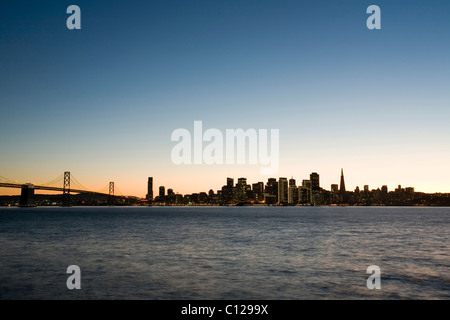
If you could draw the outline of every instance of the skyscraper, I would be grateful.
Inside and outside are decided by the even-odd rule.
[[[298,202],[299,197],[298,196],[298,189],[296,185],[296,180],[291,177],[291,179],[289,179],[288,198],[288,203],[291,204],[297,204]]]
[[[299,194],[297,186],[293,185],[290,185],[289,188],[288,199],[288,203],[291,204],[297,204],[299,201]]]
[[[263,182],[260,182],[252,184],[252,188],[253,192],[256,197],[257,200],[263,200],[264,187],[264,183]]]
[[[165,188],[164,186],[160,186],[159,189],[159,197],[162,198],[165,196]]]
[[[276,197],[276,200],[278,200],[278,183],[276,180],[276,178],[269,178],[265,189],[265,193],[267,193]]]
[[[331,203],[339,203],[343,196],[342,192],[339,191],[339,187],[338,184],[331,184],[331,192],[330,197]]]
[[[406,190],[404,191],[408,194],[412,194],[410,195],[414,194],[414,190],[415,191],[413,187],[408,187],[404,189]]]
[[[236,186],[237,196],[238,201],[245,201],[247,198],[247,179],[245,178],[238,178],[238,182]]]
[[[312,188],[312,185],[311,180],[307,180],[305,178],[302,182],[302,186],[307,188],[310,189]]]
[[[288,201],[288,182],[287,178],[281,178],[280,176],[278,184],[278,202],[281,203],[287,203]]]
[[[238,185],[246,185],[247,183],[247,179],[245,178],[238,178]]]
[[[344,178],[343,169],[341,169],[341,174],[340,185],[340,189],[339,189],[341,193],[345,193],[346,191]]]
[[[146,198],[148,201],[152,201],[153,199],[153,177],[148,177],[148,186],[147,190],[148,189],[147,193]]]
[[[314,172],[310,174],[311,187],[312,191],[319,191],[320,189],[319,173]]]
[[[291,179],[289,179],[289,186],[296,186],[296,180],[291,177]]]
[[[302,186],[299,186],[298,188],[299,196],[298,194],[299,200],[299,202],[303,204],[310,204],[312,199],[311,181],[309,180],[304,179],[302,182]]]
[[[228,204],[233,202],[233,189],[234,179],[232,178],[227,178],[227,183],[226,185],[222,187],[222,196],[221,194],[222,203],[224,203]]]
[[[175,201],[175,194],[173,190],[174,189],[169,188],[167,191],[167,201],[170,203],[174,203]]]

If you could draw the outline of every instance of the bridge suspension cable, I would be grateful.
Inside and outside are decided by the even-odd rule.
[[[42,184],[40,185],[45,186],[50,186],[59,182],[62,180],[64,175],[62,173],[60,176],[49,182]]]
[[[71,175],[71,183],[75,185],[77,188],[85,190],[89,190],[81,184],[73,175],[72,173]]]
[[[117,186],[117,185],[114,186],[116,195],[126,196],[120,191],[120,190]]]
[[[99,193],[103,193],[107,194],[108,192],[109,185],[104,186],[104,187],[99,190],[91,190],[87,188],[83,185],[75,178],[73,174],[70,175],[71,187],[72,189],[76,189],[95,192]]]
[[[3,181],[7,183],[17,184],[21,184],[21,183],[17,181],[11,180],[0,175],[0,181]]]
[[[109,184],[106,185],[100,189],[94,191],[100,193],[105,193],[106,195],[109,191]]]

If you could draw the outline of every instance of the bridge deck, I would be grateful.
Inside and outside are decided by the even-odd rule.
[[[64,188],[56,187],[52,187],[44,186],[34,185],[34,189],[37,190],[57,191],[62,192],[64,191]],[[26,188],[30,185],[28,184],[22,184],[4,183],[0,183],[0,187],[9,188],[18,188],[23,189],[21,188]],[[70,193],[80,193],[93,194],[109,196],[109,194],[92,191],[76,189],[68,189]]]

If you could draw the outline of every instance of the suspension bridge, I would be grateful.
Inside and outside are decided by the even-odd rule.
[[[7,188],[17,188],[21,189],[21,193],[19,206],[24,207],[36,207],[35,196],[35,190],[42,190],[62,192],[62,206],[67,207],[71,206],[70,194],[86,194],[108,196],[108,205],[114,205],[115,201],[115,197],[124,196],[113,182],[111,182],[100,190],[93,191],[86,188],[68,171],[49,182],[42,184],[22,183],[8,179],[0,175],[0,187]],[[118,191],[118,195],[115,195],[115,191]]]

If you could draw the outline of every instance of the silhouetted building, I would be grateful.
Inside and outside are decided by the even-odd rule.
[[[152,201],[153,199],[153,177],[148,177],[148,182],[147,189],[148,189],[147,193],[146,198],[148,201]]]
[[[296,180],[291,177],[291,179],[289,179],[289,186],[296,186]]]
[[[312,189],[312,185],[311,180],[307,180],[305,178],[302,182],[302,186],[303,186],[307,188]]]
[[[312,185],[311,180],[306,180],[305,178],[302,182],[302,186],[300,187],[299,188],[299,203],[304,204],[311,204],[312,202]]]
[[[398,185],[398,187],[399,188],[395,189],[395,193],[400,194],[404,193],[405,190],[400,186],[402,185]]]
[[[183,195],[181,194],[177,194],[179,193],[175,194],[175,203],[178,204],[182,204],[183,202]]]
[[[263,182],[260,182],[252,184],[252,188],[255,198],[259,201],[263,201],[264,199],[263,195],[264,193],[264,184]]]
[[[164,186],[160,186],[159,189],[159,196],[161,199],[164,198],[165,194],[165,188]]]
[[[291,204],[297,204],[299,200],[299,196],[298,189],[296,185],[296,180],[291,177],[291,179],[289,179],[288,198],[288,203]]]
[[[320,189],[320,185],[319,174],[318,174],[315,172],[314,172],[310,174],[311,187],[312,191],[319,191]]]
[[[278,200],[278,183],[275,178],[269,178],[265,189],[265,193],[272,195],[276,197],[276,200]]]
[[[339,190],[339,188],[338,184],[333,184],[331,185],[330,202],[334,204],[339,203],[342,201],[342,194]]]
[[[247,200],[247,190],[248,192],[247,185],[247,179],[245,178],[240,178],[239,177],[238,182],[236,185],[237,201],[241,202]]]
[[[233,183],[234,185],[234,179],[232,178],[227,178],[227,183],[226,185],[222,187],[220,198],[222,203],[225,204],[229,204],[233,202],[233,192],[234,188]]]
[[[414,188],[412,187],[407,187],[406,189],[405,187],[405,192],[410,195],[414,194]]]
[[[174,189],[168,189],[167,192],[167,202],[172,203],[176,202],[175,201],[175,194],[173,190]]]
[[[199,193],[198,202],[202,204],[203,204],[207,203],[208,199],[208,196],[206,192],[201,192]]]
[[[236,184],[241,185],[246,185],[247,183],[247,179],[245,178],[238,178],[238,183]]]
[[[299,199],[299,203],[305,205],[310,203],[309,198],[310,200],[310,192],[307,188],[303,186],[299,186],[298,189]]]
[[[341,175],[340,184],[340,188],[339,190],[343,195],[346,191],[344,178],[343,169],[341,169]]]
[[[287,178],[281,178],[280,176],[278,184],[278,202],[281,203],[287,203],[288,201],[288,182]]]
[[[194,193],[190,195],[190,202],[196,204],[200,203],[199,202],[199,195],[198,193]]]
[[[277,196],[266,193],[264,193],[264,203],[268,205],[276,204],[277,200]]]
[[[289,186],[288,197],[288,203],[291,204],[297,204],[299,201],[299,194],[298,189],[296,185],[291,185]]]
[[[310,174],[311,188],[311,201],[310,203],[314,205],[318,205],[323,203],[323,197],[320,191],[320,185],[319,174],[315,172],[314,172]]]

